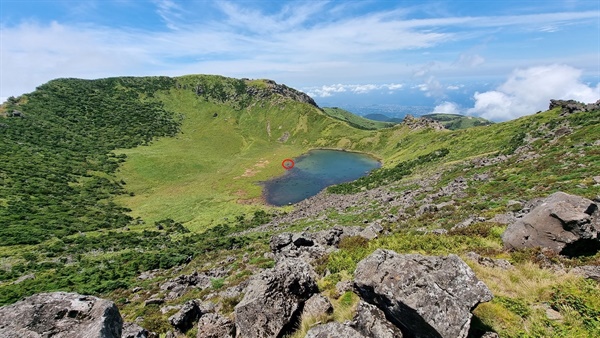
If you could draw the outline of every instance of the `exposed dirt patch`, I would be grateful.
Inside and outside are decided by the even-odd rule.
[[[241,177],[252,177],[261,171],[257,169],[260,169],[265,168],[270,162],[267,160],[262,160],[255,163],[253,167],[249,168],[246,169],[244,173],[240,176],[234,177],[234,179],[238,179]]]

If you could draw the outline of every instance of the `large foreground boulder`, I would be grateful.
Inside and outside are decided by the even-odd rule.
[[[305,262],[298,259],[282,259],[274,267],[252,278],[246,290],[246,294],[240,303],[235,307],[236,329],[238,336],[249,338],[256,338],[280,337],[292,331],[297,323],[302,312],[305,302],[318,291],[314,278],[314,270]]]
[[[456,254],[445,257],[427,256],[412,254],[401,255],[392,251],[379,249],[358,264],[355,273],[355,287],[364,300],[379,307],[386,315],[387,319],[400,328],[407,336],[430,337],[465,338],[468,333],[472,316],[471,311],[481,302],[486,302],[492,299],[491,291],[476,278],[472,270]]]
[[[117,308],[113,302],[90,296],[84,296],[74,293],[55,292],[38,294],[34,295],[16,303],[0,308],[0,338],[39,338],[44,337],[67,338],[120,338],[122,334],[123,321]]]
[[[563,255],[574,256],[592,254],[600,250],[600,215],[597,204],[590,200],[585,198],[561,192],[557,192],[546,198],[521,219],[509,226],[502,236],[505,248],[510,249],[517,249],[539,247],[546,248]]]

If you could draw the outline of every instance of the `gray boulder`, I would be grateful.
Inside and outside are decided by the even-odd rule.
[[[314,233],[315,241],[321,245],[326,247],[331,246],[337,246],[341,239],[347,229],[339,226],[334,227],[326,230],[322,230],[318,232]],[[349,230],[354,230],[353,228]]]
[[[276,253],[280,252],[281,250],[282,249],[292,243],[292,236],[294,236],[290,233],[283,233],[272,236],[272,237],[270,241],[270,245],[271,251],[275,252]]]
[[[198,323],[198,327],[197,338],[235,338],[235,326],[233,322],[228,318],[214,313],[210,313],[202,316]]]
[[[331,323],[323,324],[319,325],[312,328],[307,332],[305,338],[369,338],[362,334],[353,328],[349,326],[336,322],[329,322]]]
[[[267,270],[252,278],[246,290],[244,298],[235,306],[236,330],[238,335],[247,338],[259,337],[263,338],[272,337],[280,337],[292,330],[299,320],[305,302],[314,294],[319,291],[314,279],[314,271],[306,262],[296,259],[284,259],[277,262],[274,268]]]
[[[34,295],[11,305],[0,307],[0,337],[7,338],[36,338],[40,337],[73,338],[80,338],[84,332],[86,337],[93,338],[121,338],[123,322],[119,311],[113,302],[90,296],[85,296],[74,293],[55,292]]]
[[[357,310],[352,325],[354,328],[367,337],[372,338],[402,338],[403,335],[399,328],[394,325],[385,318],[385,314],[377,307],[361,300],[358,305]]]
[[[304,307],[303,311],[303,315],[312,316],[326,315],[333,313],[333,307],[330,301],[324,296],[320,294],[315,294],[306,301]]]
[[[336,250],[341,240],[346,237],[359,236],[369,239],[376,238],[384,229],[377,221],[364,228],[356,226],[346,227],[336,226],[330,229],[320,231],[312,233],[305,232],[295,233],[283,233],[272,236],[270,243],[271,250],[276,260],[291,258],[299,258],[305,260],[310,260],[319,258],[331,252]]]
[[[585,198],[561,192],[557,192],[546,198],[521,219],[509,226],[502,236],[505,248],[510,249],[517,249],[537,247],[547,248],[557,253],[569,256],[575,256],[597,252],[600,248],[600,215],[597,204],[590,200]]]
[[[378,222],[374,222],[366,227],[359,235],[369,240],[375,239],[376,238],[382,233],[384,229],[382,225]]]
[[[186,302],[178,312],[170,317],[169,316],[169,321],[171,324],[173,326],[181,332],[185,332],[192,328],[197,320],[202,314],[198,302],[194,300],[189,300],[191,301]]]
[[[276,260],[283,259],[292,258],[313,259],[321,257],[327,253],[327,249],[323,246],[315,242],[313,238],[314,234],[307,233],[301,232],[303,233],[285,233],[274,235],[271,239],[270,246],[272,251],[275,255]]]
[[[467,336],[472,315],[470,311],[481,302],[486,302],[492,299],[491,291],[476,278],[472,270],[455,254],[444,257],[427,256],[412,254],[401,255],[392,251],[379,249],[358,264],[355,273],[355,287],[364,300],[379,307],[390,321],[407,334],[420,337],[434,337],[463,338]]]
[[[157,334],[153,332],[150,332],[137,324],[133,323],[124,323],[123,325],[123,329],[121,338],[158,338]]]
[[[579,266],[579,267],[572,268],[571,273],[581,276],[585,278],[592,279],[597,281],[600,282],[600,266]]]

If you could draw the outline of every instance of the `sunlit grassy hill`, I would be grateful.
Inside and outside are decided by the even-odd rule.
[[[468,250],[510,260],[518,267],[514,272],[475,267],[476,272],[500,298],[480,308],[478,316],[486,324],[506,336],[524,336],[533,332],[568,332],[573,329],[584,335],[597,329],[577,321],[577,313],[599,314],[597,304],[574,291],[581,282],[570,275],[561,280],[535,263],[536,252],[503,252],[500,235],[506,226],[488,221],[443,236],[418,232],[420,228],[448,230],[471,216],[490,218],[507,210],[508,199],[524,201],[560,190],[592,198],[600,193],[600,185],[594,183],[600,163],[597,145],[600,132],[600,115],[597,110],[562,116],[560,108],[506,122],[457,130],[435,130],[424,124],[402,124],[376,130],[358,129],[348,122],[329,116],[304,94],[269,80],[232,79],[218,76],[194,75],[179,77],[126,77],[94,80],[56,79],[0,106],[0,306],[37,292],[57,290],[103,295],[114,300],[129,322],[143,316],[145,326],[163,333],[169,328],[167,317],[157,306],[146,307],[143,297],[129,303],[134,285],[159,293],[157,284],[177,274],[219,265],[224,257],[234,256],[229,276],[218,279],[212,288],[184,295],[188,299],[204,297],[226,285],[236,285],[260,268],[273,265],[264,255],[273,231],[295,231],[343,225],[361,226],[391,214],[398,220],[383,223],[389,234],[374,240],[345,246],[319,263],[333,274],[320,281],[326,291],[334,289],[336,281],[350,277],[357,262],[378,247],[425,254],[455,253],[464,256]],[[455,180],[468,181],[462,197],[442,197],[434,203],[454,203],[436,213],[417,213],[416,206],[403,211],[370,201],[357,200],[363,211],[352,207],[344,213],[329,209],[317,218],[308,218],[277,228],[239,234],[268,223],[274,212],[291,212],[294,207],[276,208],[264,204],[260,182],[282,174],[281,160],[298,156],[313,148],[333,148],[370,153],[380,159],[384,166],[365,178],[327,190],[342,194],[364,192],[377,187],[403,194],[428,181],[432,190],[413,196],[417,204]],[[565,310],[565,324],[545,322],[534,306],[549,301],[583,307]],[[162,280],[142,281],[137,278],[142,272],[161,268]],[[597,264],[598,256],[560,261],[568,265]],[[475,166],[479,158],[492,159],[506,154],[504,161]],[[598,295],[599,287],[591,285],[590,295]],[[528,278],[539,284],[535,286],[521,282]],[[170,269],[187,263],[184,270]],[[351,300],[345,312],[351,314]]]
[[[263,208],[260,182],[285,172],[280,163],[287,158],[293,158],[312,148],[322,147],[371,152],[383,146],[381,140],[366,131],[356,129],[323,113],[318,107],[269,91],[274,84],[260,80],[250,81],[207,76],[188,76],[177,79],[176,87],[156,94],[156,99],[162,103],[166,109],[182,116],[182,132],[175,137],[159,139],[150,146],[117,151],[128,158],[117,175],[127,183],[127,190],[136,196],[124,195],[118,200],[132,209],[132,215],[151,221],[167,218],[177,219],[192,229],[198,229],[221,222],[224,217]],[[201,88],[201,93],[196,93],[196,88]]]
[[[492,124],[493,122],[480,117],[472,116],[468,116],[457,114],[447,114],[438,113],[434,114],[429,114],[421,116],[428,118],[438,121],[446,128],[452,130],[463,129],[470,128],[476,126],[483,126]]]
[[[346,122],[350,125],[358,129],[371,130],[393,127],[396,123],[372,120],[354,114],[346,110],[342,109],[338,107],[324,107],[323,110],[325,113],[332,117]]]

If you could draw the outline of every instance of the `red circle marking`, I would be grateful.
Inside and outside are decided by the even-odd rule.
[[[293,168],[295,164],[295,162],[291,159],[286,159],[282,161],[282,167],[287,170],[289,170]]]

